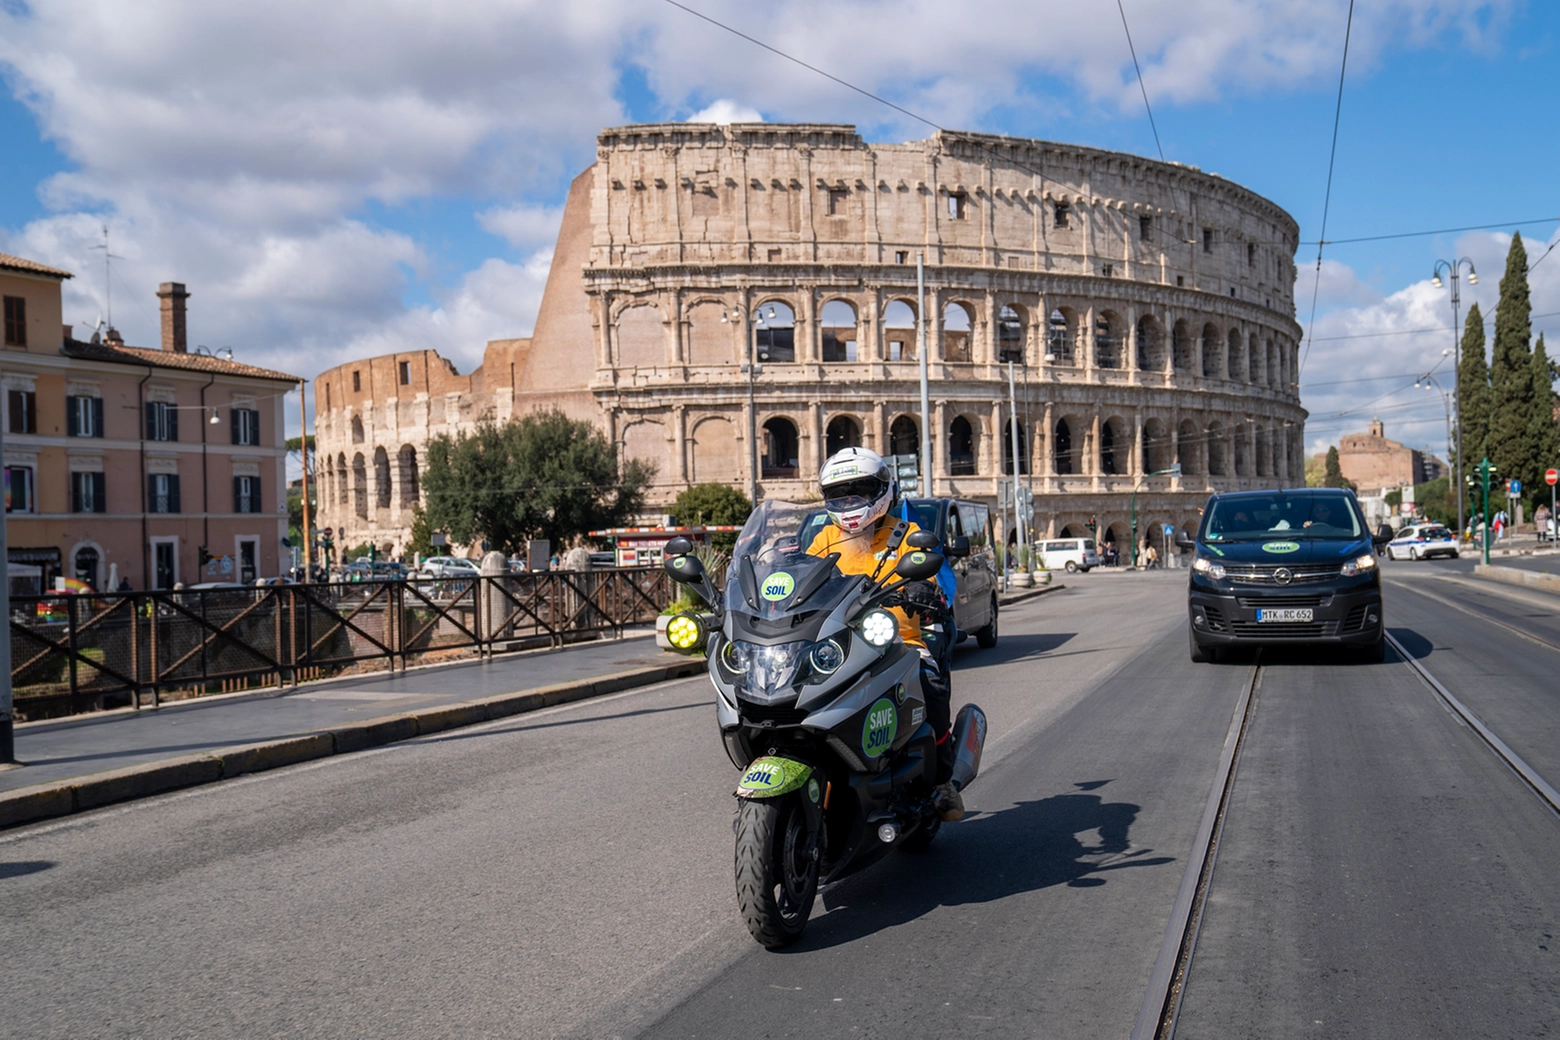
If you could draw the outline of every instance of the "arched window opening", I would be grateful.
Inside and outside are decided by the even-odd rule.
[[[1001,363],[1010,361],[1020,364],[1025,362],[1025,336],[1026,316],[1022,309],[1011,305],[1005,305],[1000,309],[998,327],[998,359]]]
[[[1138,320],[1136,329],[1137,361],[1139,369],[1146,371],[1162,371],[1165,363],[1162,328],[1154,317],[1146,315]]]
[[[1073,331],[1074,325],[1071,313],[1062,309],[1055,309],[1049,316],[1047,328],[1047,353],[1044,359],[1049,363],[1065,364],[1069,365],[1074,362],[1073,344],[1075,339]]]
[[[1281,353],[1273,340],[1269,339],[1266,344],[1267,361],[1267,385],[1273,389],[1281,389],[1283,381]]]
[[[1196,346],[1185,320],[1177,320],[1173,328],[1172,339],[1173,368],[1176,372],[1195,373],[1197,368],[1196,359]]]
[[[762,476],[766,478],[794,478],[798,471],[799,438],[795,424],[782,416],[768,419],[762,426]]]
[[[1266,385],[1265,364],[1265,354],[1258,338],[1253,334],[1247,340],[1247,348],[1248,362],[1246,370],[1246,377],[1248,382],[1255,385]]]
[[[859,447],[862,441],[861,428],[854,418],[847,416],[837,416],[829,422],[826,431],[826,458],[847,447]]]
[[[969,420],[962,416],[956,416],[949,425],[949,459],[950,473],[955,476],[975,475],[977,471],[977,447],[975,430]]]
[[[360,416],[354,415],[351,421],[351,435],[353,444],[363,443],[365,439],[364,425]]]
[[[1202,338],[1202,360],[1203,376],[1207,378],[1215,378],[1221,375],[1221,367],[1222,355],[1219,332],[1215,325],[1209,323],[1204,326]]]
[[[1003,429],[1004,473],[1010,475],[1014,473],[1013,464],[1013,424],[1011,420],[1004,420]],[[1019,419],[1018,426],[1019,449],[1020,457],[1019,462],[1021,475],[1030,473],[1027,431],[1023,421]]]
[[[1234,474],[1243,478],[1252,475],[1251,453],[1249,440],[1250,428],[1248,422],[1237,422],[1234,426],[1234,445],[1233,456]]]
[[[857,314],[853,306],[842,300],[830,300],[822,309],[820,320],[822,337],[821,354],[823,362],[854,362],[858,360]]]
[[[796,361],[794,340],[795,324],[794,313],[788,305],[776,299],[762,304],[755,310],[754,317],[756,348],[759,362],[787,363]]]
[[[1097,317],[1095,323],[1095,336],[1096,366],[1102,369],[1116,369],[1121,367],[1121,360],[1119,336],[1119,323],[1113,312],[1102,312]]]
[[[1227,434],[1221,423],[1215,421],[1210,424],[1207,433],[1208,457],[1208,474],[1214,476],[1228,476]]]
[[[890,427],[889,438],[890,454],[894,456],[912,456],[919,458],[920,453],[919,434],[919,427],[915,420],[908,416],[902,415],[894,419]]]
[[[75,578],[91,587],[95,591],[115,591],[102,589],[99,583],[99,573],[101,558],[97,549],[91,546],[82,546],[75,551],[73,570]]]
[[[1119,418],[1112,418],[1102,423],[1100,438],[1101,460],[1101,473],[1105,475],[1123,475],[1128,472],[1129,464],[1130,437],[1126,433],[1124,422]]]
[[[411,506],[419,501],[420,495],[416,450],[411,445],[403,445],[398,453],[398,484],[400,492],[400,505]]]
[[[357,453],[353,460],[353,493],[355,514],[361,519],[366,519],[368,511],[367,480],[367,469],[365,457],[362,453]]]
[[[1257,476],[1262,477],[1272,476],[1272,456],[1270,440],[1268,430],[1263,427],[1258,427],[1255,438],[1256,444],[1256,466]]]
[[[1053,468],[1057,475],[1070,475],[1074,473],[1072,436],[1070,427],[1065,417],[1056,421],[1053,442]]]
[[[1170,446],[1163,421],[1156,419],[1151,419],[1144,423],[1141,446],[1142,472],[1146,474],[1159,472],[1170,468]]]
[[[339,453],[337,463],[337,477],[338,505],[345,507],[349,502],[350,490],[349,486],[347,461],[344,453]]]
[[[1177,460],[1184,475],[1195,475],[1199,473],[1198,458],[1198,447],[1202,437],[1196,424],[1189,419],[1183,421],[1179,428],[1177,440]]]
[[[1228,334],[1227,373],[1229,380],[1243,380],[1246,376],[1245,354],[1243,347],[1241,333],[1236,329],[1231,329]]]
[[[374,456],[376,507],[382,510],[390,508],[392,498],[391,471],[387,450],[383,446],[376,448]]]
[[[884,324],[886,331],[888,361],[917,360],[916,313],[911,304],[903,300],[892,300],[884,310]]]
[[[971,336],[972,318],[968,309],[962,304],[954,302],[947,305],[944,310],[943,321],[943,357],[945,361],[956,362],[967,362],[971,360]]]

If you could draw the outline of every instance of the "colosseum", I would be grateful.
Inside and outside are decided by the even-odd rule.
[[[930,388],[931,491],[995,503],[1014,470],[1007,361],[1015,362],[1019,479],[1034,491],[1038,535],[1080,535],[1095,517],[1100,538],[1127,549],[1129,498],[1136,488],[1140,532],[1191,524],[1208,492],[1301,479],[1304,412],[1298,400],[1293,260],[1299,227],[1279,206],[1223,178],[1188,166],[1077,146],[951,131],[909,144],[867,144],[849,124],[654,124],[603,130],[595,163],[573,182],[533,336],[489,342],[482,365],[466,377],[432,351],[376,357],[331,368],[315,381],[322,503],[319,524],[341,530],[344,544],[403,545],[418,492],[418,461],[429,437],[548,405],[597,423],[625,453],[656,464],[651,512],[662,513],[685,486],[713,480],[781,499],[810,497],[821,461],[842,445],[863,444],[915,467],[920,455],[919,320],[924,308]],[[917,298],[917,257],[925,257],[925,300]]]

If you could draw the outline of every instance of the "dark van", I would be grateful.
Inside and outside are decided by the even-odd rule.
[[[1195,540],[1178,535],[1178,546],[1194,549],[1189,578],[1189,635],[1191,660],[1198,663],[1216,660],[1220,648],[1289,644],[1319,644],[1355,648],[1364,659],[1380,661],[1384,652],[1384,612],[1376,547],[1384,540],[1373,536],[1352,492],[1334,489],[1292,489],[1216,494],[1207,501]]]
[[[973,634],[982,648],[996,646],[998,635],[998,572],[989,507],[980,503],[944,498],[913,498],[908,500],[918,526],[936,535],[939,540],[939,549],[947,559],[956,583],[953,606],[959,642]]]

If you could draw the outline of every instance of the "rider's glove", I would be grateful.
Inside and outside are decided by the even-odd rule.
[[[910,581],[899,590],[899,595],[907,612],[918,615],[928,620],[933,620],[943,615],[946,609],[944,599],[938,587],[930,581]]]

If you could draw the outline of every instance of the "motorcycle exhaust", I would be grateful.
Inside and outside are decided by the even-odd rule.
[[[966,704],[959,711],[954,723],[952,738],[957,749],[952,781],[957,789],[963,790],[975,779],[978,774],[983,747],[987,732],[987,720],[982,710],[976,705]]]

